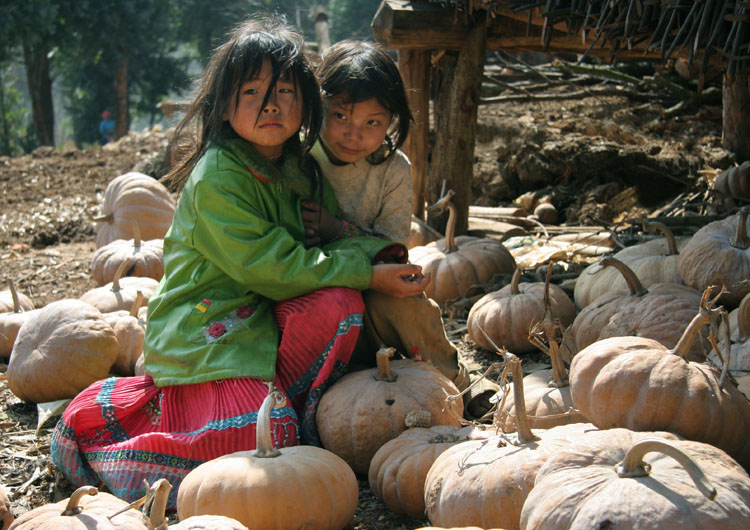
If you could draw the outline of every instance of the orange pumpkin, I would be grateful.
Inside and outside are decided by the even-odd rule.
[[[326,390],[321,399],[317,411],[316,422],[322,445],[342,458],[358,473],[364,474],[368,472],[372,457],[383,444],[397,436],[407,428],[405,420],[412,411],[427,411],[430,415],[432,425],[446,425],[459,426],[463,411],[463,399],[447,400],[447,396],[460,394],[457,387],[444,375],[428,363],[405,359],[390,362],[390,356],[395,353],[395,348],[383,348],[376,353],[377,368],[356,371],[346,375]]]
[[[22,325],[36,310],[33,306],[30,299],[16,292],[15,287],[12,280],[8,280],[9,291],[3,291],[0,295],[7,293],[10,295],[11,301],[10,309],[5,312],[0,312],[0,358],[9,358],[19,330]],[[0,307],[4,307],[3,302],[0,298]]]
[[[8,290],[0,291],[0,313],[11,312],[19,312],[28,311],[34,309],[34,304],[30,298],[22,293],[18,293],[12,280],[8,279],[7,282],[8,286]]]
[[[455,208],[448,199],[454,194],[452,189],[439,201],[431,209],[447,207],[450,211],[445,238],[422,246],[413,247],[409,251],[410,262],[421,266],[424,273],[432,273],[432,280],[425,290],[425,294],[443,307],[447,301],[471,296],[480,292],[482,283],[488,281],[496,274],[511,273],[516,267],[514,258],[501,242],[496,240],[464,236],[454,237],[455,225]]]
[[[716,178],[713,183],[713,189],[730,198],[733,196],[746,199],[750,198],[750,161],[745,161],[741,164],[727,169],[721,172]]]
[[[689,362],[686,358],[691,346],[701,327],[709,323],[712,319],[706,293],[698,313],[687,327],[674,349],[669,349],[661,343],[649,338],[627,336],[607,338],[596,342],[580,351],[573,359],[570,368],[570,382],[573,400],[577,408],[596,426],[603,429],[622,427],[640,431],[661,429],[675,433],[686,438],[711,444],[723,449],[744,466],[750,466],[750,403],[732,382],[722,380],[721,373],[715,368],[703,363]]]
[[[135,373],[136,367],[139,359],[142,355],[145,336],[145,321],[138,318],[137,314],[143,303],[144,298],[141,292],[137,292],[136,298],[130,311],[121,310],[103,314],[104,319],[112,326],[118,341],[118,357],[112,367],[112,373],[125,376],[140,375]]]
[[[128,172],[110,181],[105,190],[100,216],[94,219],[96,223],[96,246],[101,247],[120,238],[125,240],[133,238],[132,221],[138,221],[142,237],[147,240],[163,238],[171,224],[176,205],[175,200],[164,185],[148,175],[136,172]]]
[[[412,215],[409,238],[407,244],[407,248],[411,249],[417,246],[423,246],[435,241],[443,238],[443,236],[436,230],[420,219]]]
[[[112,281],[100,287],[89,290],[80,296],[80,300],[89,303],[104,313],[110,313],[121,310],[130,310],[140,293],[143,298],[143,303],[147,304],[153,292],[159,284],[157,280],[147,277],[121,277],[131,261],[127,258],[120,265]]]
[[[129,266],[125,276],[149,277],[159,281],[164,274],[163,255],[163,239],[156,239],[142,241],[137,223],[134,223],[133,231],[135,236],[129,240],[117,239],[97,249],[92,256],[91,263],[91,269],[94,280],[100,286],[113,281],[114,277],[123,261],[129,260]]]
[[[522,510],[521,525],[526,530],[556,530],[606,528],[628,528],[644,530],[680,530],[684,529],[709,530],[736,528],[750,528],[750,478],[742,468],[721,450],[700,442],[655,438],[635,439],[633,435],[615,438],[602,431],[599,435],[593,434],[571,444],[549,459],[539,472],[533,488]]]

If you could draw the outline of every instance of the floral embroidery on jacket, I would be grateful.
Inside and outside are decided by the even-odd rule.
[[[222,337],[237,325],[251,316],[254,312],[254,308],[245,305],[240,307],[235,311],[231,313],[221,320],[211,322],[206,326],[202,327],[201,330],[208,343],[211,343]]]

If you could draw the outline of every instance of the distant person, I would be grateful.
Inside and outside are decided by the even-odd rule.
[[[104,110],[101,115],[101,120],[99,125],[99,129],[101,145],[104,145],[113,141],[114,139],[115,123],[109,110]]]

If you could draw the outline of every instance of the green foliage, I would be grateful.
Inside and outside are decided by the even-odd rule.
[[[0,64],[0,156],[16,156],[22,154],[35,145],[35,138],[29,127],[29,111],[24,105],[21,91],[14,86],[17,80],[8,67]]]
[[[329,0],[328,4],[330,32],[332,43],[345,39],[372,40],[371,22],[380,4],[380,0]]]

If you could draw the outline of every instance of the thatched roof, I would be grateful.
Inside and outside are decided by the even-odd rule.
[[[744,0],[492,0],[414,0],[443,6],[465,16],[475,15],[477,10],[485,10],[488,17],[510,12],[517,14],[523,12],[539,15],[545,19],[541,37],[544,47],[554,48],[552,29],[564,28],[569,34],[582,36],[589,45],[589,50],[595,47],[609,46],[612,58],[616,58],[618,50],[645,43],[647,51],[661,53],[662,59],[666,60],[678,54],[687,57],[690,63],[700,61],[702,72],[710,61],[722,60],[730,76],[739,70],[750,69],[750,1]]]

